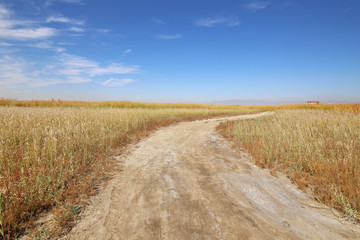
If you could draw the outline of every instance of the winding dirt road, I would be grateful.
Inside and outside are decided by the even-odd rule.
[[[137,144],[130,146],[124,155],[117,157],[122,169],[97,196],[93,198],[90,205],[84,213],[81,220],[64,239],[121,239],[125,240],[140,239],[293,239],[360,239],[360,227],[348,222],[341,222],[334,217],[329,208],[314,201],[310,197],[298,190],[285,178],[272,177],[267,170],[263,170],[252,164],[246,154],[237,152],[215,132],[215,128],[220,121],[236,118],[231,118],[186,122],[163,128]],[[270,113],[235,117],[240,119],[260,117]]]

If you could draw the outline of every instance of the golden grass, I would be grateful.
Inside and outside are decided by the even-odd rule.
[[[357,104],[321,104],[317,105],[301,104],[281,105],[277,106],[263,106],[263,108],[265,108],[269,110],[275,110],[294,109],[300,109],[327,110],[334,111],[347,112],[360,113],[360,105],[359,103]]]
[[[259,109],[259,106],[249,106],[227,105],[221,105],[199,104],[193,104],[171,103],[149,103],[141,102],[119,101],[104,101],[100,102],[80,101],[74,101],[52,100],[19,100],[0,98],[0,106],[6,106],[29,107],[79,107],[102,108],[122,108],[131,109],[135,108],[158,109],[168,108],[183,109],[241,109]]]
[[[298,186],[303,189],[311,189],[317,199],[331,206],[343,211],[345,215],[359,219],[357,214],[360,210],[360,115],[351,112],[308,110],[282,110],[271,116],[255,119],[222,124],[223,133],[229,137],[245,151],[251,154],[258,165],[271,168],[273,173],[278,169],[283,169]]]
[[[251,109],[258,110],[258,109],[267,110],[301,109],[307,109],[330,110],[360,113],[360,103],[356,104],[321,104],[317,105],[299,104],[280,105],[276,106],[252,105],[245,106],[239,105],[221,105],[199,104],[166,103],[147,103],[141,102],[119,101],[102,101],[98,102],[84,101],[78,101],[48,100],[21,100],[0,98],[0,106],[34,107],[77,107],[100,108],[127,108],[125,109],[134,108],[159,109],[167,108],[186,109],[231,109],[229,110],[238,109]]]
[[[251,110],[241,108],[233,109],[156,109],[137,109],[65,107],[40,108],[22,107],[0,107],[0,238],[9,239],[15,237],[27,228],[31,228],[34,219],[39,213],[52,208],[55,214],[56,220],[61,227],[68,226],[83,204],[84,195],[94,194],[96,185],[101,178],[105,177],[104,172],[114,166],[108,155],[110,150],[128,143],[134,138],[158,127],[182,120],[189,120],[217,115],[238,114],[249,112]]]
[[[0,238],[8,239],[20,234],[27,228],[33,227],[33,220],[44,210],[52,209],[55,214],[55,218],[59,226],[64,227],[71,225],[71,221],[84,203],[84,196],[94,194],[100,181],[107,176],[106,171],[114,167],[109,156],[110,150],[126,144],[147,134],[147,132],[178,121],[196,119],[217,115],[236,114],[265,110],[292,109],[296,108],[309,109],[338,110],[348,112],[359,112],[360,104],[354,105],[320,105],[316,106],[302,105],[262,106],[234,106],[129,102],[97,102],[52,100],[48,101],[22,101],[0,98]],[[360,209],[351,204],[355,195],[346,195],[347,190],[341,186],[333,185],[332,191],[338,198],[324,198],[325,202],[333,202],[338,199],[338,206],[352,206],[348,209]],[[264,141],[261,134],[244,145],[257,156],[263,151],[258,146],[258,142]],[[314,175],[303,175],[307,172],[293,171],[301,174],[294,178],[306,183]],[[265,151],[276,152],[275,145]],[[349,165],[343,161],[341,167],[345,169]],[[328,190],[319,188],[319,192]],[[264,161],[261,156],[259,162]]]

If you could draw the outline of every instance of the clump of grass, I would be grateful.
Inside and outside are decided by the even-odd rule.
[[[114,166],[107,154],[113,148],[125,145],[147,131],[181,120],[201,118],[217,115],[236,114],[250,112],[246,109],[130,109],[108,108],[82,108],[54,107],[50,108],[0,107],[0,238],[8,239],[13,238],[20,234],[27,228],[31,228],[35,218],[39,213],[52,208],[61,234],[61,228],[67,228],[79,212],[83,203],[84,196],[93,194],[98,181],[104,178],[106,170]]]
[[[360,219],[357,214],[360,210],[360,115],[351,112],[308,110],[284,110],[278,112],[274,115],[262,118],[241,121],[225,124],[221,127],[226,129],[224,133],[235,141],[245,151],[249,152],[259,166],[274,169],[284,169],[300,188],[311,187],[316,198],[329,205],[343,211],[346,215]]]

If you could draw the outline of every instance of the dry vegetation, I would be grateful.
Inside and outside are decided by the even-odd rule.
[[[259,109],[259,106],[249,106],[227,105],[218,105],[196,104],[168,103],[152,103],[138,102],[120,101],[110,102],[112,101],[100,102],[78,101],[46,100],[31,100],[31,101],[0,98],[0,106],[6,106],[29,107],[79,107],[102,108],[115,108],[134,109],[138,108],[153,109],[161,109],[165,108],[180,109],[213,109],[217,110],[219,109],[232,111],[233,110],[238,109],[241,111],[245,109]]]
[[[240,146],[242,150],[251,154],[258,165],[270,168],[274,175],[278,169],[283,169],[291,179],[297,183],[300,188],[312,191],[317,199],[342,211],[348,217],[352,217],[359,220],[360,202],[360,125],[359,104],[341,109],[342,111],[296,110],[285,110],[277,111],[274,115],[263,118],[226,123],[219,127],[225,135],[234,141],[236,146]]]
[[[360,113],[360,103],[356,104],[321,104],[317,105],[303,104],[282,105],[276,106],[255,106],[262,109],[271,110],[295,109],[322,110],[326,110],[342,112],[347,112]]]
[[[298,104],[285,105],[273,106],[266,106],[260,105],[256,106],[222,105],[191,104],[158,103],[131,102],[127,101],[115,101],[100,102],[78,101],[72,101],[52,100],[48,101],[44,100],[33,100],[29,101],[23,100],[23,101],[11,99],[0,98],[0,106],[34,107],[78,107],[113,108],[139,108],[154,109],[169,108],[184,109],[182,108],[191,109],[226,109],[231,110],[238,109],[243,110],[241,109],[259,110],[257,109],[268,110],[295,109],[313,109],[326,110],[349,111],[353,112],[360,113],[360,104],[322,104],[318,105]]]
[[[93,194],[100,180],[107,176],[105,172],[115,166],[109,157],[109,151],[115,149],[143,136],[149,131],[177,121],[203,118],[216,115],[239,114],[251,111],[240,107],[233,109],[227,107],[208,109],[165,108],[153,107],[144,108],[128,109],[97,107],[95,103],[89,107],[41,107],[13,107],[14,101],[9,101],[10,107],[0,107],[0,238],[8,239],[13,238],[27,229],[33,227],[35,217],[45,210],[52,209],[56,225],[53,230],[55,234],[59,234],[65,228],[70,225],[75,215],[78,214],[84,204],[84,196]],[[46,101],[44,105],[50,104]]]
[[[8,99],[0,99],[0,238],[7,239],[14,238],[26,230],[34,227],[34,220],[45,211],[51,210],[54,222],[53,227],[49,234],[60,234],[72,224],[74,218],[86,203],[86,196],[94,194],[97,187],[108,175],[109,170],[116,166],[109,156],[112,151],[144,136],[156,128],[180,121],[205,118],[211,116],[238,114],[264,110],[289,109],[297,108],[306,109],[320,109],[359,113],[360,105],[322,105],[318,106],[298,105],[270,106],[230,106],[187,104],[160,104],[129,102],[93,102],[53,100],[49,101],[20,101]],[[229,134],[254,156],[260,165],[278,168],[281,166],[291,172],[293,179],[303,186],[314,184],[314,190],[318,198],[337,207],[354,216],[359,209],[359,129],[360,125],[358,115],[347,113],[339,113],[301,110],[303,111],[285,111],[265,119],[242,121],[234,125],[228,125]]]

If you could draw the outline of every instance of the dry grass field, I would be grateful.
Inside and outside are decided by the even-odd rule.
[[[360,125],[359,105],[347,105],[343,107],[330,107],[331,111],[309,110],[278,110],[274,115],[262,118],[225,123],[219,127],[224,135],[234,141],[236,146],[240,146],[242,150],[251,154],[259,166],[270,168],[274,175],[278,169],[283,169],[293,181],[297,183],[300,188],[312,191],[317,199],[340,210],[347,216],[359,219],[360,203]],[[316,107],[321,109],[321,105]]]
[[[186,104],[158,104],[134,102],[91,102],[54,100],[48,101],[20,101],[0,98],[0,238],[7,239],[13,238],[34,227],[37,218],[40,214],[50,211],[54,219],[53,230],[59,234],[73,224],[73,220],[86,203],[86,196],[96,193],[97,188],[116,166],[112,160],[111,154],[118,154],[122,147],[145,136],[157,128],[181,121],[200,119],[217,116],[241,114],[267,110],[279,110],[275,116],[227,124],[227,133],[247,151],[253,155],[258,164],[276,169],[282,168],[287,170],[300,187],[313,186],[316,196],[322,201],[343,210],[347,215],[354,216],[360,209],[359,178],[360,135],[359,105],[320,105],[316,106],[300,105],[266,106],[233,106]],[[283,109],[303,109],[301,110],[281,110]],[[320,111],[313,109],[332,110]]]
[[[95,103],[88,103],[88,107],[80,106],[68,102],[55,107],[54,102],[45,102],[41,105],[29,102],[29,106],[39,107],[16,107],[16,101],[10,100],[6,103],[3,99],[0,110],[0,238],[10,239],[33,227],[35,218],[41,213],[51,209],[55,219],[57,232],[72,224],[73,217],[78,214],[84,203],[85,196],[93,194],[99,182],[107,176],[106,172],[115,167],[109,156],[114,150],[146,135],[151,130],[179,121],[199,119],[214,116],[246,113],[254,110],[244,108],[214,107],[184,108],[184,104],[178,108],[169,108],[169,105],[145,104],[138,108],[138,103],[134,103],[135,108],[129,107],[125,109],[117,106],[113,108],[104,105],[100,107]]]
[[[226,109],[231,111],[237,109],[241,111],[244,109],[257,109],[261,106],[249,106],[227,105],[219,105],[197,104],[168,103],[149,103],[141,102],[119,101],[105,101],[101,102],[79,101],[73,101],[51,100],[16,100],[10,99],[0,98],[0,106],[32,107],[80,107],[103,108],[112,108],[135,109],[162,109],[166,108],[177,109],[205,109],[226,110]]]

